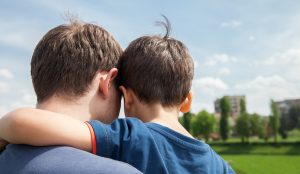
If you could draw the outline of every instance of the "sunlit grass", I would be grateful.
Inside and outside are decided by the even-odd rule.
[[[233,168],[237,174],[299,174],[300,172],[300,156],[268,155],[222,155],[223,158],[230,163]]]
[[[216,144],[211,145],[211,146],[218,154],[235,155],[239,154],[241,155],[245,155],[249,154],[254,155],[300,155],[300,143],[290,143],[270,144],[261,143],[251,144],[232,143],[222,144],[218,144],[220,143]]]

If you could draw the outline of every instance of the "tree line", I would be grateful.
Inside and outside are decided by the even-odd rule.
[[[280,118],[280,113],[278,108],[272,99],[270,103],[271,115],[267,116],[262,116],[255,113],[253,114],[247,113],[246,102],[243,100],[240,101],[240,112],[238,116],[234,119],[230,118],[231,107],[229,98],[225,95],[220,101],[220,110],[221,108],[220,118],[217,118],[215,115],[204,110],[196,114],[189,112],[185,114],[179,118],[180,123],[195,137],[201,139],[205,139],[205,141],[214,140],[219,140],[226,141],[230,137],[239,137],[241,140],[241,142],[248,143],[250,137],[255,136],[268,142],[271,137],[274,142],[278,142],[278,137],[280,134],[283,138],[287,138],[287,131],[298,128],[300,129],[300,108],[291,108],[289,112],[289,117],[291,117],[293,122],[292,127],[288,127],[283,118]]]

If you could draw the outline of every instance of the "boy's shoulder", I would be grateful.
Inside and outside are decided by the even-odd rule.
[[[115,120],[110,124],[105,124],[97,120],[92,120],[88,122],[93,128],[96,134],[99,133],[104,134],[108,136],[110,134],[129,134],[132,136],[131,137],[136,134],[140,134],[147,135],[148,129],[147,125],[139,119],[137,118],[128,117],[126,118],[120,118]]]

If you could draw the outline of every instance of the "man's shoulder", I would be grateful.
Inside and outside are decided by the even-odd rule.
[[[94,173],[92,174],[99,173],[139,173],[136,169],[125,163],[93,155],[87,152],[76,149],[69,147],[62,146],[40,147],[36,147],[21,145],[9,145],[5,151],[0,155],[0,171],[4,171],[4,173],[63,173]]]

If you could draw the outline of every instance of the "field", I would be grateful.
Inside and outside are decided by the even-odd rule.
[[[228,143],[212,143],[211,147],[227,161],[231,164],[237,174],[300,174],[300,142],[288,142],[272,143],[254,142],[247,144],[239,143],[232,141]]]
[[[253,143],[249,144],[235,143],[223,143],[211,144],[211,146],[218,154],[227,155],[278,155],[300,155],[300,143],[298,142],[295,142],[291,143],[277,143],[279,144],[271,143]]]
[[[222,155],[222,156],[225,160],[229,162],[236,172],[238,174],[300,174],[300,156],[277,155]]]

